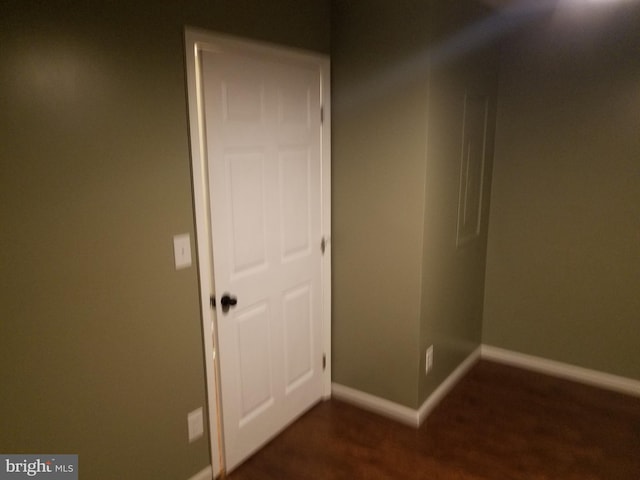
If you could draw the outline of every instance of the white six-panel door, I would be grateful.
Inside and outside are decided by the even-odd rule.
[[[215,285],[225,459],[227,472],[234,467],[322,397],[323,380],[322,371],[323,344],[322,333],[321,248],[322,229],[321,206],[321,78],[317,63],[295,58],[239,53],[225,48],[201,52],[201,82],[208,176]],[[224,293],[238,300],[237,304],[224,312],[220,300]]]

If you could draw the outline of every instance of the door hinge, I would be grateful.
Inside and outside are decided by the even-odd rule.
[[[322,125],[324,122],[324,108],[322,105],[320,108],[320,121]]]
[[[326,354],[323,354],[322,361],[322,367],[323,371],[326,370]]]
[[[215,295],[210,295],[210,304],[211,308],[215,308],[216,306],[216,300]]]
[[[321,252],[324,256],[324,254],[329,243],[329,240],[326,238],[328,237],[322,236],[320,244]]]

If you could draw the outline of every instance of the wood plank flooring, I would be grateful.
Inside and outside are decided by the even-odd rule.
[[[420,429],[414,429],[335,400],[319,404],[227,477],[231,480],[347,479],[558,480],[640,480],[640,399],[481,360],[432,413]]]

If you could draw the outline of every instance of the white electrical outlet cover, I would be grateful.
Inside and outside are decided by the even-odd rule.
[[[430,372],[433,366],[433,345],[431,345],[431,346],[427,348],[425,358],[425,369],[427,374]]]
[[[173,237],[174,252],[175,262],[175,268],[180,269],[190,267],[192,263],[191,254],[190,234],[181,234]]]
[[[194,441],[203,436],[204,432],[203,423],[203,411],[202,407],[201,407],[193,411],[188,414],[188,435],[190,443]]]

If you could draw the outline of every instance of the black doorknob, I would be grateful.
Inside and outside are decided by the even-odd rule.
[[[227,313],[231,307],[237,305],[237,298],[230,295],[230,294],[226,293],[221,297],[220,302],[223,313]]]

